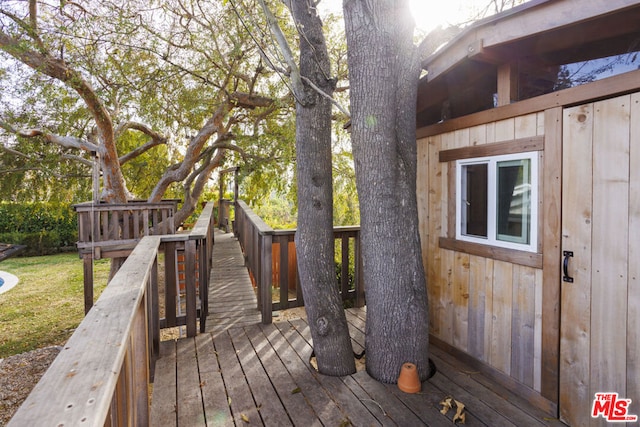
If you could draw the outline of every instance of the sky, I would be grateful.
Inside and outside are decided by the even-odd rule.
[[[409,0],[412,11],[416,22],[416,26],[426,33],[440,25],[446,27],[451,24],[456,24],[468,21],[473,16],[477,15],[478,10],[488,4],[490,0]],[[321,0],[319,7],[321,11],[326,10],[341,14],[342,12],[342,0]]]
[[[474,16],[476,16],[479,9],[487,4],[489,0],[410,0],[410,5],[417,27],[427,32],[441,25],[445,28],[450,25],[466,22]]]

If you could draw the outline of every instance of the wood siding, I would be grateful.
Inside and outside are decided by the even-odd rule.
[[[503,383],[543,405],[559,406],[562,419],[573,425],[600,425],[600,420],[591,420],[591,411],[595,393],[613,391],[635,403],[630,413],[639,415],[640,386],[637,380],[640,374],[640,294],[638,258],[640,251],[640,92],[567,108],[555,107],[540,112],[473,126],[419,139],[418,197],[425,265],[427,273],[430,310],[430,333],[435,344],[474,363],[481,372],[490,372]],[[532,140],[540,154],[539,244],[538,252],[528,257],[519,251],[485,249],[455,240],[455,175],[452,171],[456,159],[504,148],[509,141],[516,145]],[[562,282],[563,251],[574,252],[568,263],[568,273],[575,281]]]
[[[544,132],[544,113],[534,113],[523,116],[445,133],[418,140],[419,173],[418,178],[418,201],[420,208],[420,226],[428,284],[431,334],[439,340],[465,353],[534,390],[541,392],[542,376],[542,352],[543,274],[540,254],[533,254],[534,261],[518,262],[518,258],[484,256],[472,251],[461,251],[441,243],[451,241],[454,236],[455,216],[455,174],[451,173],[453,161],[446,155],[441,163],[441,152],[465,153],[469,147],[492,146],[504,148],[510,140],[519,145],[524,140],[538,141],[533,147],[541,151]],[[541,156],[540,182],[545,168],[544,156]]]
[[[562,250],[574,253],[568,262],[567,275],[573,278],[572,283],[563,283],[560,353],[560,405],[562,418],[572,425],[604,425],[604,419],[592,419],[590,411],[596,392],[616,392],[623,398],[631,400],[630,414],[639,415],[638,403],[640,399],[639,379],[640,317],[638,311],[640,296],[638,285],[638,246],[640,208],[639,142],[640,94],[636,93],[570,108],[564,111],[563,166],[564,175],[563,192]]]

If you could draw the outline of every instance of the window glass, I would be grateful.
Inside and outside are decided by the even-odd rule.
[[[464,165],[462,174],[463,184],[463,201],[462,212],[463,216],[462,221],[463,234],[472,236],[487,237],[487,233],[488,179],[487,171],[488,167],[488,163],[474,164]]]
[[[461,240],[533,252],[537,252],[537,199],[537,152],[531,152],[491,157],[460,160],[456,161],[456,238]]]
[[[636,49],[622,54],[613,55],[601,58],[597,58],[581,61],[559,64],[542,62],[541,60],[521,60],[517,63],[519,68],[518,91],[518,99],[521,100],[589,83],[635,70],[640,69],[640,54]]]
[[[496,208],[497,236],[499,240],[526,244],[530,244],[530,226],[531,209],[530,200],[531,194],[530,159],[525,159],[497,162],[497,204]]]

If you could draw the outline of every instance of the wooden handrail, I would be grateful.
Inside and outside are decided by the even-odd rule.
[[[294,237],[296,229],[274,230],[269,226],[240,199],[236,204],[234,231],[239,241],[245,257],[245,262],[253,282],[257,288],[258,308],[261,312],[263,324],[271,323],[273,311],[305,305],[297,273],[297,266],[295,262],[289,263],[289,256],[292,250],[295,255]],[[341,278],[338,284],[343,301],[351,300],[356,307],[364,306],[364,288],[361,271],[362,267],[360,251],[360,228],[355,226],[334,227],[334,238],[340,241],[341,267]],[[274,286],[279,287],[279,302],[272,302],[272,294]],[[292,299],[288,296],[292,290],[296,296]],[[353,276],[350,276],[350,266],[353,266]],[[278,248],[276,253],[273,248]]]
[[[148,387],[150,380],[150,364],[153,360],[146,313],[151,311],[150,288],[156,285],[152,271],[156,261],[161,238],[157,236],[146,236],[136,247],[68,341],[61,352],[10,421],[8,426],[41,425],[44,419],[57,426],[83,425],[88,426],[104,426],[106,420],[114,420],[116,425],[147,425],[149,420]]]
[[[158,305],[158,255],[164,249],[166,258],[177,259],[178,250],[183,247],[185,258],[187,312],[182,323],[174,316],[174,323],[186,324],[188,336],[195,336],[197,318],[196,287],[200,294],[200,328],[203,332],[208,306],[208,288],[213,242],[213,206],[210,202],[204,209],[193,231],[178,235],[146,236],[141,239],[67,342],[58,356],[10,421],[8,426],[42,425],[44,421],[55,426],[149,425],[149,388],[158,354],[161,322]],[[163,319],[166,327],[168,319]],[[166,284],[167,289],[173,286]]]

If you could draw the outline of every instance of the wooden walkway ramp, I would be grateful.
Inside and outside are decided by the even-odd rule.
[[[232,327],[243,326],[259,323],[262,319],[257,306],[257,299],[247,270],[244,264],[244,258],[238,241],[232,233],[227,233],[217,230],[215,236],[215,242],[213,252],[213,262],[209,293],[209,314],[206,324],[206,331],[216,333],[220,332]]]

